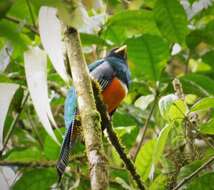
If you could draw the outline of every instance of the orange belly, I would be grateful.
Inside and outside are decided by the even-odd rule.
[[[120,80],[115,77],[112,81],[110,85],[107,87],[106,88],[102,93],[104,103],[107,105],[107,109],[109,113],[110,113],[116,109],[126,95],[126,91],[124,86],[120,81]]]

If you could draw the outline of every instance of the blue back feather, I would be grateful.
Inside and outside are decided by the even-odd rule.
[[[65,102],[64,109],[64,116],[65,124],[66,128],[70,128],[69,127],[74,120],[75,118],[77,107],[77,97],[76,92],[74,88],[75,87],[71,87],[68,92],[67,95]]]

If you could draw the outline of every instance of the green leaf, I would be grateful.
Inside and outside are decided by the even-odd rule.
[[[207,173],[199,177],[193,179],[189,185],[187,186],[186,190],[213,190],[214,173],[214,172],[209,172],[211,173]]]
[[[144,181],[147,179],[150,173],[152,167],[153,159],[153,151],[157,142],[157,140],[155,139],[151,140],[150,140],[145,143],[140,150],[137,156],[135,164],[138,171]]]
[[[130,60],[130,64],[129,64],[131,71],[132,75],[140,77],[141,75],[141,78],[143,74],[150,79],[155,81],[159,80],[161,72],[166,65],[169,54],[169,50],[167,45],[164,40],[160,37],[147,34],[143,35],[143,36],[127,40],[128,50],[128,56]]]
[[[188,108],[184,101],[178,98],[177,96],[173,94],[169,94],[169,95],[162,97],[159,101],[159,107],[161,115],[165,118],[164,119],[168,120],[170,123],[176,120],[182,121],[187,113],[188,112]]]
[[[164,127],[161,131],[157,140],[157,142],[156,146],[154,150],[153,159],[153,163],[156,164],[159,160],[161,157],[164,150],[164,148],[168,138],[168,135],[171,129],[171,126],[168,125]]]
[[[188,112],[188,108],[184,101],[180,99],[178,100],[177,100],[171,105],[167,114],[167,116],[171,121],[178,120],[183,120]]]
[[[14,2],[12,6],[8,12],[8,15],[13,16],[19,19],[23,20],[23,22],[27,22],[26,21],[31,24],[32,24],[32,21],[28,6],[26,0],[14,0]],[[33,13],[34,13],[34,9],[31,9]],[[31,1],[30,2],[31,4]],[[34,16],[35,18],[35,15]]]
[[[119,139],[121,139],[123,145],[128,149],[132,147],[138,134],[139,128],[135,126],[127,126],[125,127],[119,127],[115,128],[115,130],[118,135]]]
[[[211,119],[210,121],[201,125],[199,129],[200,133],[205,134],[214,135],[214,119]]]
[[[80,33],[80,36],[82,44],[86,46],[90,46],[94,44],[102,46],[108,45],[105,40],[104,40],[98,36],[91,34],[84,33]]]
[[[20,34],[20,32],[16,25],[13,23],[7,22],[9,21],[2,20],[0,23],[0,29],[1,27],[0,34],[0,38],[1,36],[7,39],[14,45],[19,48],[22,47],[20,48],[25,49],[27,48],[26,43],[27,45],[27,38],[25,38],[25,36]]]
[[[214,63],[213,65],[214,55],[214,51],[213,50],[206,53],[206,54],[202,56],[202,61],[207,64],[211,66],[213,70],[214,68]]]
[[[156,177],[149,187],[149,190],[166,190],[167,188],[167,177],[164,175],[160,175]]]
[[[164,96],[160,98],[159,103],[158,102],[160,112],[163,117],[165,117],[165,116],[167,113],[170,107],[178,98],[177,96],[173,94],[169,94],[169,95]]]
[[[56,144],[52,138],[48,135],[47,135],[45,139],[44,146],[44,151],[46,159],[51,160],[57,160],[59,156],[60,152],[60,146]],[[55,135],[58,136],[59,136],[59,135]],[[56,130],[55,133],[56,134]]]
[[[33,169],[35,170],[31,170],[24,173],[21,177],[15,184],[12,188],[14,190],[22,190],[27,188],[29,190],[44,190],[51,189],[51,186],[56,182],[57,178],[56,172],[55,169]]]
[[[201,99],[201,100],[195,103],[191,109],[192,112],[196,111],[201,110],[212,108],[214,107],[214,98],[212,97],[208,97]]]
[[[187,25],[187,17],[183,8],[177,0],[157,0],[154,9],[154,15],[157,25],[161,32],[164,37],[169,40],[169,42],[173,43],[177,42],[181,44],[184,44],[185,40],[185,38],[188,32]]]
[[[154,21],[152,12],[150,11],[142,10],[138,10],[130,11],[132,10],[128,10],[126,11],[121,11],[120,13],[116,14],[109,19],[105,25],[101,35],[104,39],[109,40],[115,43],[120,43],[124,41],[128,38],[134,36],[132,35],[137,35],[145,33],[155,34],[159,34],[159,32]]]
[[[112,119],[114,127],[119,127],[123,126],[125,127],[132,126],[136,124],[135,120],[131,117],[125,112],[117,112],[113,115]]]
[[[42,157],[41,150],[40,150],[36,147],[31,147],[27,149],[19,149],[21,150],[14,149],[10,152],[8,153],[10,154],[6,155],[6,160],[11,161],[37,161],[41,159]]]
[[[214,84],[214,80],[206,76],[197,74],[188,74],[190,75],[186,75],[180,78],[183,85],[182,84],[184,92],[187,93],[196,94],[200,96],[206,96],[213,95],[214,93],[214,87],[213,89]]]

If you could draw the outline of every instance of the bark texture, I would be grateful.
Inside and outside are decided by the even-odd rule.
[[[65,45],[69,61],[72,76],[73,80],[73,84],[77,92],[78,98],[78,106],[80,114],[86,148],[87,155],[90,167],[90,171],[91,187],[92,190],[103,190],[108,189],[108,163],[104,153],[103,145],[102,145],[100,117],[99,113],[97,112],[91,83],[89,73],[86,62],[82,53],[81,46],[80,38],[78,32],[73,28],[64,28],[64,37]]]

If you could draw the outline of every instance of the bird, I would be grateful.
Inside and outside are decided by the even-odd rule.
[[[100,86],[101,91],[102,99],[105,105],[110,116],[112,116],[115,111],[122,101],[127,95],[131,80],[131,74],[127,62],[127,49],[125,44],[124,46],[117,48],[112,49],[105,58],[98,60],[93,63],[89,64],[88,67],[90,74],[91,78],[97,81]],[[60,155],[56,167],[58,172],[59,180],[60,181],[65,169],[68,164],[70,152],[75,142],[76,138],[79,134],[78,133],[80,125],[81,125],[78,119],[77,95],[73,86],[68,91],[64,106],[64,118],[65,122],[66,130],[64,138],[62,145]]]

